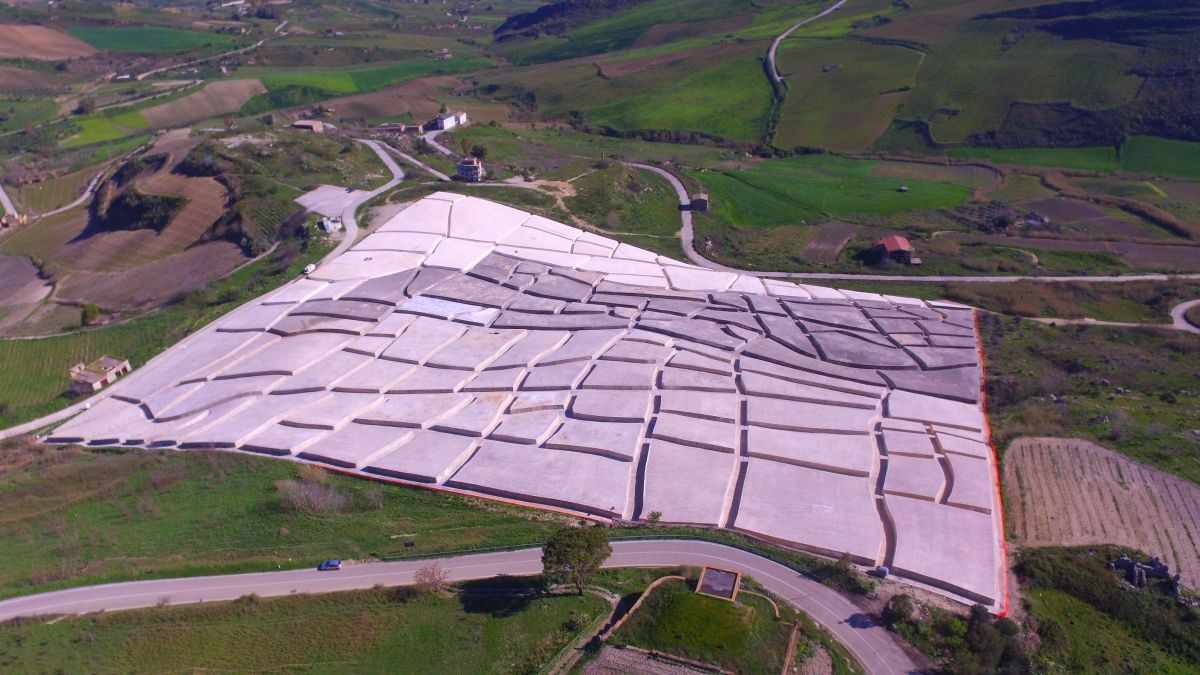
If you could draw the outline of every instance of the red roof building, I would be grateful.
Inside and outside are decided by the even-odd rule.
[[[875,247],[880,255],[880,259],[886,258],[906,264],[920,264],[920,259],[914,257],[914,248],[907,238],[897,235],[888,235],[876,242]]]

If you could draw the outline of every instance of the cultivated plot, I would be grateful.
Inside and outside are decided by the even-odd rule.
[[[1182,575],[1185,586],[1200,587],[1200,486],[1081,439],[1028,438],[1015,441],[1006,453],[1005,474],[1009,519],[1018,542],[1030,546],[1106,544],[1129,546],[1159,557]]]

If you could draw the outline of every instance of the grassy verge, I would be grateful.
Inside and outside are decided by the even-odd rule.
[[[575,182],[577,194],[564,200],[569,209],[588,223],[615,233],[635,233],[669,238],[677,250],[679,241],[674,237],[680,228],[679,203],[673,189],[663,178],[646,171],[632,170],[620,163],[603,163],[601,168]]]
[[[146,672],[275,670],[332,672],[402,672],[441,673],[484,672],[535,673],[584,625],[608,611],[608,605],[594,596],[562,596],[521,599],[460,594],[434,593],[416,597],[397,588],[373,590],[261,599],[251,595],[233,602],[191,607],[159,608],[95,615],[52,623],[28,622],[9,626],[0,633],[0,668],[16,672]]]
[[[1028,587],[1029,611],[1035,617],[1040,644],[1038,660],[1047,671],[1193,673],[1200,656],[1200,635],[1194,627],[1200,616],[1196,608],[1181,605],[1172,598],[1169,580],[1151,579],[1145,587],[1138,589],[1129,587],[1107,568],[1106,561],[1123,553],[1145,560],[1140,554],[1108,547],[1056,548],[1023,550],[1015,570]]]
[[[0,499],[6,506],[0,518],[0,546],[6,563],[0,571],[0,597],[123,580],[247,572],[311,566],[327,558],[361,559],[403,551],[431,552],[544,541],[559,518],[504,505],[335,475],[312,467],[247,454],[161,451],[106,452],[8,444],[0,450]]]
[[[988,372],[987,388],[989,416],[997,446],[1002,448],[1019,435],[1087,438],[1143,462],[1194,481],[1200,481],[1200,438],[1192,432],[1200,415],[1200,394],[1195,386],[1200,373],[1194,356],[1200,352],[1200,336],[1181,332],[1089,326],[1056,327],[994,315],[982,315],[980,322]]]
[[[741,593],[736,603],[693,593],[693,582],[667,581],[654,589],[640,607],[610,639],[610,643],[660,651],[716,665],[739,672],[756,673],[778,672],[782,670],[792,626],[776,619],[771,604],[759,596]]]
[[[0,428],[5,428],[46,415],[73,403],[65,394],[70,385],[69,368],[76,363],[87,362],[108,353],[128,358],[135,368],[188,335],[241,304],[295,278],[304,266],[319,259],[329,248],[324,245],[313,245],[301,253],[294,244],[285,243],[271,256],[242,268],[232,275],[157,312],[128,322],[55,337],[25,340],[0,340]]]

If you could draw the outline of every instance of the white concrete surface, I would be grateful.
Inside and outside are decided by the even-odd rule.
[[[688,266],[504,206],[440,192],[408,207],[371,236],[309,276],[233,312],[128,378],[118,397],[56,429],[51,442],[193,448],[209,446],[289,457],[394,481],[417,483],[604,518],[637,519],[660,510],[665,521],[735,528],[782,544],[833,556],[848,552],[864,565],[901,563],[909,576],[953,595],[998,605],[1004,602],[999,513],[993,511],[994,471],[980,399],[981,376],[971,311],[960,306],[776,283]],[[884,472],[892,448],[904,453],[893,475]],[[924,473],[901,472],[900,465],[925,466]],[[948,337],[973,346],[939,346]],[[937,537],[914,548],[911,537]]]

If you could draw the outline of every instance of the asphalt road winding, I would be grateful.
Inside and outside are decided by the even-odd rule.
[[[174,605],[231,600],[253,593],[263,597],[308,593],[320,593],[412,584],[416,570],[433,562],[445,569],[451,582],[510,575],[523,576],[541,573],[541,551],[537,547],[524,550],[402,562],[349,564],[339,571],[318,572],[314,569],[130,582],[70,589],[0,601],[0,621],[19,617],[121,610],[168,604]],[[835,591],[784,566],[742,550],[710,542],[673,540],[613,541],[613,552],[605,567],[715,566],[745,573],[829,630],[870,673],[905,674],[917,668],[886,629],[876,625]]]

